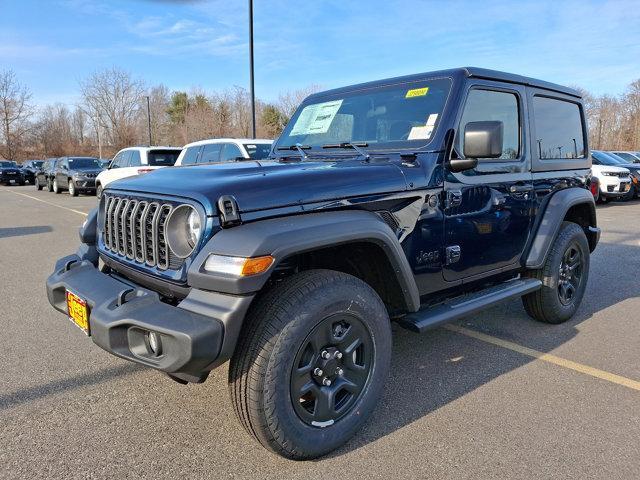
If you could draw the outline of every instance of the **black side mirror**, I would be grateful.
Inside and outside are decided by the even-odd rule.
[[[503,133],[504,129],[503,122],[499,121],[479,121],[477,122],[470,122],[466,124],[464,134],[464,156],[468,158],[497,158],[502,155],[503,143]]]

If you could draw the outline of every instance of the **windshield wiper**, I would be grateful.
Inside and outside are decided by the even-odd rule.
[[[284,150],[297,150],[300,154],[303,159],[307,159],[308,157],[304,150],[312,149],[310,148],[312,147],[308,145],[304,145],[297,143],[296,144],[288,146],[277,147],[277,150],[281,151]]]
[[[343,149],[350,148],[356,151],[360,155],[362,156],[364,160],[368,160],[370,157],[370,155],[360,147],[367,147],[369,143],[363,142],[358,143],[346,142],[334,144],[326,144],[321,147],[327,149],[335,149],[339,148]]]

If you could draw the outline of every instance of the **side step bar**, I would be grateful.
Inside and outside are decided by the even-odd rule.
[[[441,304],[425,308],[401,318],[398,322],[402,327],[415,332],[420,333],[485,309],[509,299],[531,293],[541,288],[542,283],[539,279],[521,278],[490,287],[480,291],[452,299]]]

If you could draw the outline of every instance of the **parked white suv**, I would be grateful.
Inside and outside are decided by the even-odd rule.
[[[264,139],[241,139],[222,138],[218,139],[209,139],[191,143],[184,146],[182,151],[174,166],[222,162],[227,162],[249,160],[260,160],[268,157],[271,150],[272,140]]]
[[[598,165],[594,163],[592,166],[592,175],[598,179],[599,183],[599,200],[605,202],[609,199],[614,198],[620,198],[624,196],[630,191],[631,183],[630,171],[626,168],[607,165]]]
[[[123,149],[117,153],[107,168],[98,175],[96,179],[96,194],[99,199],[103,190],[107,185],[113,181],[149,172],[155,169],[174,165],[183,148],[176,147],[152,146],[150,147],[131,147]]]

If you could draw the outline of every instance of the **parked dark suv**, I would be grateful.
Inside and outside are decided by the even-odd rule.
[[[37,190],[42,190],[45,186],[51,193],[53,190],[53,178],[54,174],[57,164],[60,159],[54,158],[50,158],[45,160],[41,168],[37,171],[35,175],[34,184]]]
[[[7,185],[11,185],[15,184],[23,185],[25,184],[25,180],[22,172],[15,162],[6,160],[0,160],[0,183]]]
[[[59,259],[46,285],[50,303],[89,335],[97,345],[117,356],[163,371],[179,382],[203,382],[211,370],[229,360],[229,388],[237,416],[245,429],[265,447],[291,459],[317,458],[346,442],[370,416],[384,387],[391,360],[391,321],[419,333],[515,297],[522,297],[526,313],[539,321],[558,325],[572,317],[580,305],[588,279],[590,255],[599,239],[593,195],[589,190],[590,162],[583,105],[578,91],[538,80],[474,67],[412,75],[341,88],[311,95],[300,105],[273,148],[270,160],[164,169],[110,184],[80,230],[81,246],[75,254]]]
[[[41,169],[44,162],[43,160],[28,160],[23,163],[21,170],[23,174],[24,178],[27,183],[35,184],[35,176],[37,172]]]
[[[68,190],[70,195],[76,196],[80,193],[91,193],[95,194],[96,188],[96,177],[102,170],[99,159],[94,157],[62,157],[57,164],[53,178],[53,191],[60,194],[62,190]]]

